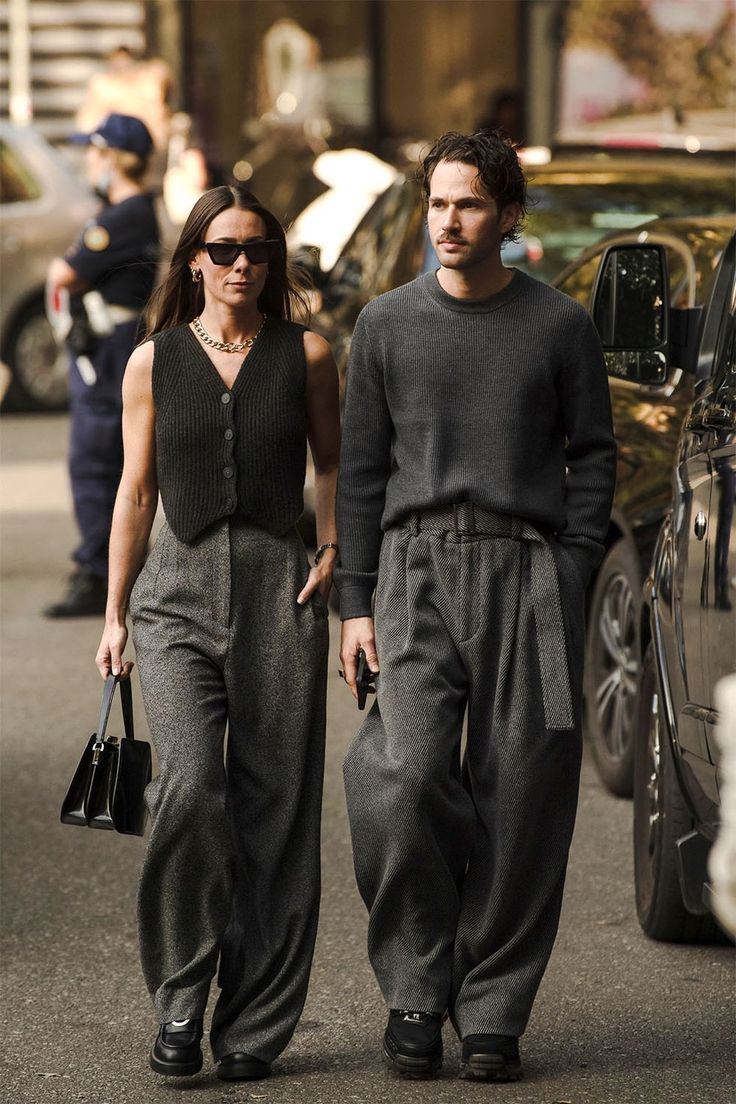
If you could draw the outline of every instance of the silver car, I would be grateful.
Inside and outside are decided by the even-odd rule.
[[[50,260],[66,251],[98,208],[97,200],[57,152],[33,128],[19,128],[3,122],[0,126],[0,357],[11,373],[2,409],[46,410],[63,408],[67,399],[67,356],[57,346],[45,313],[45,278]]]

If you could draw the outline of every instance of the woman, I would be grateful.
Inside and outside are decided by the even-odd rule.
[[[328,599],[336,550],[334,506],[339,438],[338,377],[327,342],[289,319],[295,294],[287,274],[284,232],[276,219],[244,188],[223,186],[206,192],[193,207],[175,251],[168,276],[150,301],[148,337],[130,357],[124,380],[124,469],[113,516],[106,623],[96,660],[100,673],[129,675],[132,663],[123,661],[128,602],[147,718],[159,760],[159,774],[146,792],[153,823],[139,888],[139,930],[144,973],[161,1027],[151,1053],[151,1067],[159,1073],[183,1076],[201,1069],[202,1018],[219,955],[219,994],[209,1036],[221,1080],[264,1078],[291,1037],[305,1000],[317,923],[319,895],[319,835],[324,749]],[[301,512],[308,438],[315,462],[318,552],[311,570],[295,524]],[[140,574],[160,490],[166,522]],[[223,737],[228,724],[227,758],[223,764]]]

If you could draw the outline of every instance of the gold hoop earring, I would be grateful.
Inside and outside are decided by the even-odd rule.
[[[199,283],[202,278],[202,273],[200,269],[190,268],[192,280],[195,283]]]

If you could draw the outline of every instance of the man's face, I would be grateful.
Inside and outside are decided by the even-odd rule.
[[[429,233],[440,263],[445,269],[466,270],[482,264],[499,253],[504,233],[513,225],[517,215],[516,204],[509,204],[500,214],[495,200],[488,195],[478,175],[476,166],[460,162],[440,161],[431,176],[427,218]]]

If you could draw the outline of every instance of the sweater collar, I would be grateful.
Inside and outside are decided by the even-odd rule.
[[[461,313],[481,314],[493,311],[509,302],[521,293],[528,278],[521,270],[512,267],[508,270],[513,274],[509,283],[499,292],[483,299],[460,299],[449,294],[442,288],[437,279],[437,270],[430,271],[419,277],[419,282],[422,289],[430,298],[443,307]]]

